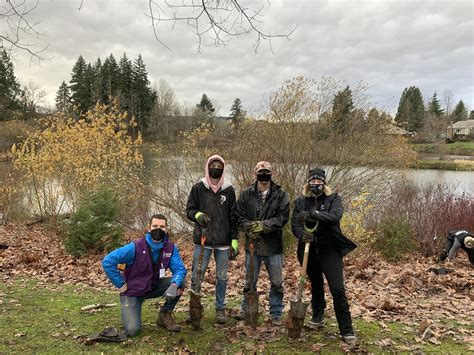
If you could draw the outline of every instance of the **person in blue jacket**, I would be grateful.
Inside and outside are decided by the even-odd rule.
[[[165,296],[165,304],[161,307],[156,324],[170,331],[180,331],[180,326],[176,324],[171,314],[180,298],[187,272],[184,264],[180,256],[178,248],[169,239],[166,217],[160,214],[156,214],[151,217],[147,233],[141,238],[127,244],[111,252],[105,256],[102,262],[103,269],[112,283],[117,288],[120,295],[122,324],[127,334],[133,336],[137,334],[141,327],[141,310],[143,302],[147,299]],[[168,268],[171,272],[173,277],[165,277],[165,273]],[[120,270],[121,265],[125,265],[125,271]]]

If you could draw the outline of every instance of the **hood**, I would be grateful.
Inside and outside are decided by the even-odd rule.
[[[224,160],[221,156],[217,155],[211,155],[206,162],[205,169],[205,176],[202,180],[205,186],[208,188],[212,189],[213,192],[216,193],[218,192],[220,188],[225,188],[224,186],[226,182],[225,175],[226,177],[226,165]],[[220,161],[223,164],[224,168],[223,173],[219,180],[217,184],[213,184],[210,177],[209,172],[209,166],[210,162],[216,160]]]
[[[303,187],[302,191],[302,195],[306,197],[312,197],[314,196],[310,190],[309,185],[309,183],[306,183]],[[323,192],[326,196],[330,196],[332,194],[332,190],[330,186],[326,185],[325,184]]]

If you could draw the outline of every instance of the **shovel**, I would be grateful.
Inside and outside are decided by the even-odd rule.
[[[250,289],[244,295],[245,304],[244,315],[245,323],[255,329],[257,325],[258,321],[258,295],[254,287],[255,270],[254,251],[254,245],[251,239],[249,245],[250,256],[249,269],[247,274],[247,278],[249,285]]]
[[[297,339],[300,337],[302,328],[304,324],[304,320],[307,310],[309,303],[307,302],[302,302],[302,296],[305,284],[306,274],[308,259],[310,243],[305,243],[303,263],[300,272],[299,283],[298,288],[297,299],[293,301],[290,301],[290,309],[287,323],[288,331],[288,337],[292,339]]]
[[[204,247],[206,238],[203,234],[201,237],[201,249],[199,254],[198,261],[196,276],[195,289],[190,289],[190,301],[189,308],[190,314],[191,324],[194,330],[201,330],[201,323],[203,312],[203,307],[201,303],[201,283],[205,273],[205,270],[201,271],[203,257],[204,251]]]

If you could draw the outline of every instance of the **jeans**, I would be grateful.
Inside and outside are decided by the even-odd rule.
[[[201,271],[202,278],[204,278],[203,270],[206,270],[212,253],[214,250],[214,256],[216,264],[216,297],[215,310],[225,310],[225,297],[227,286],[227,275],[229,255],[229,250],[221,250],[204,248]],[[199,254],[201,250],[201,245],[195,244],[192,267],[191,288],[195,290],[195,284]]]
[[[122,324],[126,332],[129,336],[133,336],[137,334],[141,327],[141,311],[143,302],[147,299],[163,296],[167,289],[171,283],[171,277],[160,279],[155,288],[145,296],[141,297],[121,296],[120,295]],[[166,300],[160,311],[161,312],[171,313],[181,296],[179,295],[171,301]]]
[[[271,285],[269,294],[270,314],[271,318],[281,318],[284,306],[283,303],[283,287],[282,264],[283,259],[282,254],[278,254],[269,256],[259,256],[254,253],[254,264],[255,268],[254,272],[253,289],[256,290],[259,273],[262,263],[264,263],[268,273]],[[249,274],[250,264],[250,254],[247,250],[245,258],[246,262],[246,274]],[[250,290],[249,277],[246,276],[246,281],[244,290],[244,294]],[[240,309],[245,310],[245,297],[243,297]]]
[[[340,254],[336,251],[323,251],[318,253],[315,248],[310,248],[307,270],[308,277],[311,283],[312,306],[313,316],[323,314],[326,306],[324,291],[324,284],[323,273],[328,283],[330,292],[333,299],[334,309],[341,335],[353,334],[352,321],[348,302],[345,291],[343,272],[343,260]]]

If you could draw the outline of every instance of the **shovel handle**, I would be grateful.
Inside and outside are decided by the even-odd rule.
[[[204,252],[206,237],[207,236],[202,235],[201,238],[201,248],[198,259],[198,262],[196,274],[196,279],[195,290],[193,290],[197,293],[200,293],[201,286],[201,282],[205,272],[203,271],[201,272],[203,256]]]
[[[304,287],[305,283],[308,260],[309,253],[310,243],[305,243],[303,262],[300,272],[300,277],[298,291],[298,301],[301,301]]]

